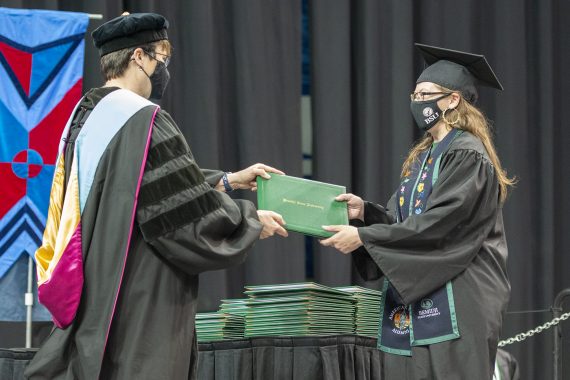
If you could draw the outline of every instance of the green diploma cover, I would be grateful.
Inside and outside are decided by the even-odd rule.
[[[346,192],[346,188],[341,186],[271,173],[271,179],[267,180],[257,176],[257,188],[258,209],[273,211],[282,215],[286,223],[284,227],[288,230],[322,238],[331,237],[333,233],[323,230],[320,226],[327,225],[348,225],[348,214],[346,202],[341,202],[334,200],[337,196]]]

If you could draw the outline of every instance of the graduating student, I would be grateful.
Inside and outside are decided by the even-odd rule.
[[[104,87],[90,90],[77,105],[63,134],[51,194],[48,219],[42,246],[36,252],[40,300],[51,312],[56,326],[26,370],[28,379],[193,379],[195,375],[197,352],[194,322],[199,273],[240,264],[250,248],[258,239],[276,234],[286,235],[280,215],[265,211],[257,211],[249,201],[231,199],[223,191],[235,188],[252,188],[257,175],[268,176],[267,172],[282,172],[259,163],[234,174],[200,170],[187,143],[170,115],[146,98],[160,99],[169,79],[170,46],[167,35],[168,21],[160,15],[147,13],[122,16],[106,23],[93,32],[94,43],[101,53],[101,68],[107,82]]]
[[[337,198],[348,202],[349,217],[364,226],[332,226],[327,229],[338,232],[321,244],[335,247],[345,253],[353,252],[355,266],[366,280],[384,277],[378,346],[384,353],[383,373],[386,379],[491,379],[503,315],[509,298],[510,288],[506,270],[507,248],[501,210],[512,182],[502,167],[494,147],[487,120],[475,105],[477,98],[476,84],[503,89],[484,56],[417,44],[428,66],[419,76],[415,90],[411,96],[411,111],[418,127],[427,133],[412,149],[403,165],[401,184],[385,207],[369,202],[349,193]]]

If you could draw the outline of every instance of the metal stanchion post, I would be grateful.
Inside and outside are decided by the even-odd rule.
[[[33,291],[33,284],[34,274],[33,272],[34,262],[31,256],[29,256],[28,265],[28,278],[27,291],[25,295],[25,305],[27,309],[26,324],[26,343],[25,348],[32,348],[32,310],[34,302]]]
[[[559,323],[558,325],[554,326],[553,332],[554,336],[553,357],[553,376],[554,380],[558,380],[561,379],[561,374],[562,370],[561,365],[560,355],[562,336],[562,329]],[[562,314],[562,303],[566,297],[570,296],[570,288],[561,291],[555,298],[552,310],[554,318],[559,318]]]

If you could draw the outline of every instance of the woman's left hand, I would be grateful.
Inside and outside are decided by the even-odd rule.
[[[324,246],[328,246],[333,247],[341,251],[342,253],[347,254],[357,249],[363,245],[362,241],[360,239],[357,228],[353,226],[339,225],[334,225],[332,226],[322,226],[323,229],[330,232],[336,232],[336,234],[329,238],[324,240],[320,240],[320,244]]]

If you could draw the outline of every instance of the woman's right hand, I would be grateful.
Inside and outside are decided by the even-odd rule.
[[[358,219],[364,222],[364,203],[363,199],[353,194],[348,193],[346,194],[342,194],[335,198],[338,201],[343,201],[347,202],[348,210],[348,214],[349,220]]]

